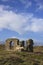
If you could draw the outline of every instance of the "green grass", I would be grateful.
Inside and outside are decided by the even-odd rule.
[[[40,48],[39,47],[36,47],[34,49],[35,52],[31,53],[31,52],[13,52],[13,51],[11,52],[10,51],[6,51],[4,50],[5,47],[3,45],[2,46],[0,46],[0,65],[43,65],[43,52],[42,52],[43,50],[42,49],[43,49],[43,47],[40,47]],[[36,51],[38,51],[40,49],[42,50],[39,53],[37,52]],[[35,51],[35,50],[37,50]]]

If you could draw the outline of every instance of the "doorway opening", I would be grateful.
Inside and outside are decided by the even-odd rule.
[[[14,43],[13,41],[10,41],[10,49],[13,49]]]

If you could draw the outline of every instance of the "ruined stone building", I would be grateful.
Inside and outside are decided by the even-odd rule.
[[[25,47],[25,43],[27,46],[28,47],[30,45],[29,40],[25,41],[20,41],[19,39],[15,38],[10,38],[6,40],[5,45],[5,49],[8,51],[20,51],[24,49]],[[32,46],[32,45],[31,44],[31,46]]]

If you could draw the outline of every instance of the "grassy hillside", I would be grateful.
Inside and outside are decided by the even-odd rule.
[[[33,53],[30,53],[30,52],[13,52],[13,51],[12,52],[8,52],[8,51],[3,50],[5,47],[4,45],[0,45],[0,65],[43,65],[43,47],[42,46],[41,47],[34,47],[34,52]],[[35,51],[35,50],[37,50]],[[41,49],[41,50],[40,49]],[[39,50],[40,50],[40,51]],[[36,52],[37,51],[37,52]],[[38,51],[39,51],[39,52]]]
[[[5,49],[5,45],[4,44],[0,44],[0,50],[4,50]]]
[[[43,52],[43,46],[37,46],[35,47],[34,48],[34,52]]]

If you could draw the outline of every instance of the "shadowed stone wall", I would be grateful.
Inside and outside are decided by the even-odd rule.
[[[18,40],[20,39],[13,38],[9,38],[11,39],[7,39],[5,45],[5,49],[9,51],[14,50],[12,51],[17,51],[15,50],[20,51],[18,50],[22,51],[21,50],[26,48],[27,52],[28,51],[33,52],[33,40],[31,39],[27,40],[26,43],[26,47],[25,46],[25,41],[24,40],[20,41]],[[13,43],[13,44],[12,45],[12,43]]]
[[[33,52],[33,45],[34,43],[32,39],[30,39],[26,41],[27,46],[27,50],[31,52]]]
[[[6,50],[16,50],[16,47],[19,46],[19,40],[14,38],[14,39],[8,39],[6,40],[5,47]],[[13,46],[12,46],[12,42],[13,42]],[[12,47],[12,48],[11,48]]]

